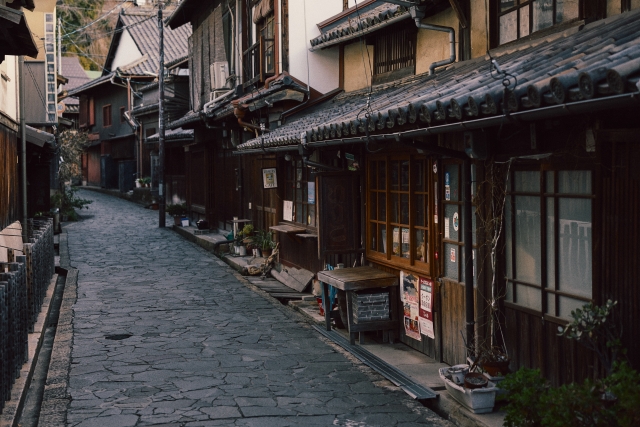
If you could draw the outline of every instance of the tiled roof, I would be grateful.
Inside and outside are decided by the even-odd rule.
[[[370,110],[366,108],[370,88],[336,96],[332,100],[306,110],[284,126],[239,146],[239,150],[300,144],[304,138],[308,142],[332,140],[381,133],[398,132],[397,127],[412,123],[414,128],[425,129],[454,124],[459,128],[474,124],[489,126],[494,121],[503,119],[505,113],[502,109],[503,86],[501,78],[491,71],[491,59],[486,57],[460,62],[432,76],[424,74],[373,87],[371,93]],[[530,113],[548,113],[557,107],[570,112],[573,105],[594,99],[616,99],[614,95],[639,92],[640,85],[640,9],[550,35],[501,47],[490,53],[502,69],[517,79],[517,85],[508,100],[509,113],[514,115]]]
[[[167,127],[169,129],[174,129],[201,121],[201,116],[199,112],[190,111],[179,119],[173,122],[170,122]]]
[[[122,74],[141,75],[148,73],[157,74],[159,63],[159,31],[157,19],[157,15],[153,10],[143,11],[127,9],[122,9],[117,26],[117,28],[126,28],[145,60],[133,62],[130,66],[121,67]],[[191,26],[183,26],[173,30],[165,26],[164,31],[164,63],[171,63],[188,55],[188,39],[191,34]]]
[[[102,84],[110,83],[111,78],[115,76],[115,73],[110,73],[97,79],[91,80],[84,84],[69,91],[68,93],[68,97],[74,96],[78,96],[80,93],[92,88],[96,87]]]
[[[165,132],[165,140],[188,140],[194,138],[194,129],[189,129],[185,130],[181,128],[174,129],[167,129]],[[154,143],[159,141],[159,133],[150,136],[145,139],[145,143]]]
[[[78,57],[72,56],[70,57],[62,57],[62,70],[58,70],[64,77],[68,79],[68,83],[62,86],[60,90],[63,91],[69,91],[85,84],[91,81],[79,61]],[[80,101],[76,98],[67,98],[63,101],[68,107],[72,105],[78,105]]]
[[[409,10],[405,7],[390,3],[374,3],[372,8],[364,8],[353,13],[336,24],[322,28],[322,34],[310,41],[311,45],[310,51],[321,49],[353,39],[380,29],[396,22],[410,18]]]

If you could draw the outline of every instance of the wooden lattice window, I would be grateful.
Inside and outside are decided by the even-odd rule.
[[[415,67],[416,45],[417,30],[415,25],[405,25],[401,27],[394,26],[390,29],[384,30],[375,35],[372,41],[374,46],[374,74],[378,75],[411,67]]]
[[[526,36],[549,27],[578,18],[580,15],[580,6],[581,0],[500,0],[497,6],[497,12],[498,20],[497,25],[499,34],[498,37],[499,44],[503,44]]]

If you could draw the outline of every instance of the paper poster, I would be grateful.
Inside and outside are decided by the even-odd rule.
[[[283,200],[283,220],[288,221],[293,221],[293,201],[289,201],[285,200],[284,202]]]
[[[450,218],[446,217],[444,219],[444,238],[446,239],[450,239],[450,226],[449,219]]]
[[[459,216],[458,212],[455,212],[453,216],[453,227],[456,232],[459,230]]]
[[[450,187],[449,185],[445,185],[445,199],[446,201],[450,201],[451,200],[451,196]]]
[[[412,274],[401,271],[400,274],[400,293],[403,304],[405,332],[406,336],[416,340],[421,341],[420,327],[419,322],[419,296],[418,277]]]
[[[433,296],[434,282],[428,279],[420,277],[419,279],[420,295],[419,322],[420,332],[428,337],[433,339],[435,338],[433,320]]]
[[[276,169],[274,168],[264,168],[266,169],[262,169],[263,177],[263,186],[265,189],[268,188],[277,188],[277,178]]]
[[[456,262],[456,250],[455,248],[451,248],[450,253],[450,260],[453,264],[454,263]]]

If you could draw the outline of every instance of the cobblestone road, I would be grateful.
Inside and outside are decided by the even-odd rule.
[[[82,427],[183,426],[445,426],[450,424],[410,398],[368,368],[351,360],[327,343],[296,314],[256,293],[243,284],[232,271],[209,253],[181,238],[171,230],[157,228],[157,213],[107,195],[81,190],[80,196],[94,200],[89,210],[82,212],[85,219],[67,228],[71,265],[79,270],[78,297],[74,310],[74,333],[69,389],[72,400],[67,415],[68,425]]]

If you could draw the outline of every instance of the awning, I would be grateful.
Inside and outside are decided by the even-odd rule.
[[[36,58],[38,54],[38,48],[30,30],[23,12],[4,6],[0,5],[0,63],[6,55],[15,56],[20,56],[22,55]]]
[[[35,145],[41,148],[46,144],[50,144],[51,145],[55,144],[55,137],[54,135],[37,129],[27,125],[26,127],[27,137],[27,142]]]
[[[263,19],[267,17],[273,10],[273,0],[262,0],[254,7],[253,20],[254,24],[259,23]]]

